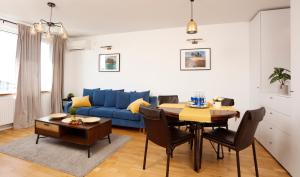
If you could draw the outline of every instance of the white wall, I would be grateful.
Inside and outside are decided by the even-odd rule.
[[[200,33],[194,36],[187,35],[184,28],[177,28],[135,32],[98,36],[94,36],[86,38],[91,40],[92,46],[92,50],[76,51],[66,52],[65,69],[65,95],[69,92],[73,92],[77,95],[82,95],[82,88],[96,88],[94,87],[133,90],[146,90],[150,89],[152,95],[167,94],[178,94],[181,101],[185,101],[189,99],[193,92],[198,90],[205,91],[208,98],[216,96],[221,96],[235,98],[238,107],[242,112],[249,107],[249,23],[236,23],[199,26]],[[211,48],[212,69],[208,71],[180,71],[180,49],[197,48]],[[121,72],[115,73],[110,73],[98,72],[98,57],[99,53],[117,53],[121,53]],[[193,45],[185,40],[193,37],[200,37],[205,40],[197,45]],[[99,49],[105,45],[113,45],[113,50],[109,52]]]
[[[299,167],[300,161],[300,145],[299,141],[300,137],[299,129],[300,125],[300,114],[299,110],[300,96],[300,33],[299,35],[300,27],[300,1],[298,0],[291,0],[291,59],[292,79],[291,83],[292,88],[290,89],[294,91],[292,94],[293,104],[293,114],[292,112],[293,123],[291,128],[291,132],[293,129],[293,137],[292,144],[293,142],[294,151],[292,152],[294,155],[294,159],[291,159],[294,165],[292,170],[291,171],[291,175],[295,177],[300,177],[300,171]]]

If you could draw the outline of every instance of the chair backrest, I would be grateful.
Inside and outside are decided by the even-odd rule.
[[[221,103],[223,107],[224,106],[234,106],[235,104],[234,99],[228,98],[224,98]]]
[[[261,120],[262,122],[264,115],[265,117],[265,112],[266,112],[264,107],[258,108],[260,109],[246,111],[244,115],[236,133],[234,142],[237,149],[238,150],[242,150],[246,148],[253,143],[254,139],[254,136],[258,125]]]
[[[144,116],[144,120],[146,132],[148,139],[158,145],[165,147],[170,144],[171,140],[170,139],[170,134],[167,122],[165,116],[164,112],[163,110],[151,107],[147,107],[141,106],[140,109],[140,113]]]
[[[159,105],[165,103],[177,103],[179,102],[178,95],[161,95],[159,96],[158,97]]]

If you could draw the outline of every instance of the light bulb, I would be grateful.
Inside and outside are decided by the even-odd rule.
[[[43,30],[43,26],[41,21],[40,21],[37,26],[36,29],[38,32],[42,32]]]
[[[53,38],[52,37],[51,33],[50,32],[49,30],[46,34],[46,38],[49,39]]]
[[[36,34],[36,30],[34,26],[35,25],[32,25],[30,31],[31,34],[34,35]]]
[[[67,33],[65,31],[62,36],[63,39],[67,39],[68,37]]]
[[[65,32],[65,31],[63,27],[61,25],[60,32],[59,32],[62,36]]]

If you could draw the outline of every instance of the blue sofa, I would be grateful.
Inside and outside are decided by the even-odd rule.
[[[77,108],[77,115],[91,116],[96,117],[101,117],[110,118],[112,121],[112,125],[119,126],[137,128],[144,128],[144,122],[143,117],[140,113],[134,114],[130,111],[126,109],[129,104],[137,99],[142,98],[153,106],[157,106],[157,97],[149,96],[150,91],[140,92],[124,92],[124,90],[111,90],[89,89],[83,89],[83,96],[89,96],[92,107],[83,107]],[[69,102],[64,105],[64,112],[68,113],[71,106],[72,106],[72,102]]]

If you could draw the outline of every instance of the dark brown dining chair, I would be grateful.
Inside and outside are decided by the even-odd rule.
[[[143,168],[145,171],[146,164],[148,141],[149,140],[158,145],[162,147],[166,148],[167,159],[166,176],[167,177],[169,176],[169,169],[170,157],[172,156],[173,152],[173,151],[177,146],[182,144],[188,142],[193,139],[193,135],[190,133],[182,131],[173,127],[169,127],[166,120],[164,111],[160,109],[148,107],[141,106],[140,108],[140,112],[144,117],[145,126],[146,132],[146,137],[145,148],[144,157]]]
[[[201,165],[203,145],[203,138],[207,139],[223,146],[225,146],[236,151],[236,155],[237,169],[238,177],[241,177],[240,166],[240,161],[239,152],[245,149],[251,145],[252,145],[253,154],[256,176],[257,177],[259,177],[257,161],[256,154],[255,145],[255,141],[254,136],[258,125],[261,120],[262,122],[264,115],[265,117],[265,108],[261,108],[256,110],[252,110],[246,111],[239,126],[237,131],[236,132],[222,128],[218,128],[209,132],[203,132],[201,136],[201,140],[200,149],[201,149],[200,156],[200,167]]]
[[[179,103],[179,100],[178,95],[162,95],[158,96],[158,98],[159,106],[160,104],[169,103]]]
[[[175,103],[175,104],[179,103],[179,100],[178,95],[162,95],[158,96],[158,101],[159,105],[166,103]],[[167,122],[169,126],[175,126],[179,127],[182,126],[187,126],[188,123],[186,121],[182,121],[174,119],[175,118],[169,118],[171,119],[167,119]]]
[[[203,124],[203,127],[212,127],[213,130],[215,127],[222,128],[220,127],[225,127],[228,131],[228,120],[223,120],[221,121],[215,121],[211,123],[207,123]],[[217,150],[215,147],[211,142],[210,140],[210,142],[212,147],[216,153],[217,155],[217,159],[222,159],[224,158],[224,154],[223,147],[219,144],[217,144]],[[222,106],[234,106],[235,104],[235,103],[234,99],[230,98],[224,98],[221,103]],[[229,153],[230,152],[230,148],[228,148]],[[220,150],[222,155],[220,157]]]

